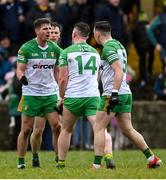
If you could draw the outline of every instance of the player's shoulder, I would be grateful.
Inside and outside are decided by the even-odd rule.
[[[27,49],[36,45],[36,40],[34,39],[32,39],[28,41],[21,46],[21,49]]]
[[[64,53],[68,53],[77,52],[78,50],[78,48],[76,44],[73,44],[69,46],[62,51]]]
[[[87,45],[92,53],[94,53],[99,54],[97,50],[93,47],[91,45],[87,44]]]
[[[122,44],[117,40],[115,39],[113,39],[105,43],[104,47],[103,48],[103,52],[106,52],[111,50],[112,51],[116,51],[121,48],[124,48]]]
[[[62,50],[62,48],[56,43],[50,40],[47,41],[49,47],[57,48]]]

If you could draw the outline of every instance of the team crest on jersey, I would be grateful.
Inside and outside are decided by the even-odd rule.
[[[47,52],[41,52],[41,53],[44,59],[45,58],[47,57]]]
[[[32,53],[32,57],[36,57],[40,54],[37,53]]]
[[[54,52],[49,53],[51,54],[51,57],[54,57],[55,53],[54,55]]]

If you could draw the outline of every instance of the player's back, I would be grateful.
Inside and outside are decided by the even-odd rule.
[[[98,85],[97,76],[98,78],[98,73],[100,62],[100,57],[96,50],[92,47],[86,43],[77,43],[79,44],[74,44],[64,50],[61,55],[60,62],[60,66],[62,66],[63,62],[61,61],[65,61],[68,66],[69,76],[67,88],[65,93],[65,97],[95,97],[99,96]]]

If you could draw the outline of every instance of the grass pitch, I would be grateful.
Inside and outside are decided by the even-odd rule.
[[[0,152],[0,178],[6,179],[7,178],[14,179],[12,178],[19,179],[42,179],[40,178],[47,179],[65,179],[93,179],[97,178],[98,179],[110,179],[117,178],[129,179],[127,178],[133,179],[137,178],[142,179],[146,179],[151,178],[155,179],[166,178],[166,166],[162,166],[161,168],[153,169],[147,169],[146,164],[146,160],[143,154],[139,151],[130,151],[114,151],[114,160],[116,163],[117,168],[114,170],[102,168],[95,171],[91,170],[91,166],[93,161],[93,152],[85,151],[69,151],[66,164],[66,168],[60,170],[55,168],[54,156],[53,152],[40,152],[41,168],[31,168],[31,154],[29,151],[26,156],[26,169],[20,170],[16,169],[17,161],[17,152]],[[166,161],[166,150],[155,150],[154,152],[162,159],[163,163]]]

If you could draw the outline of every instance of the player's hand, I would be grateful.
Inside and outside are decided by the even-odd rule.
[[[120,100],[119,99],[118,92],[112,92],[112,94],[110,98],[109,105],[107,107],[107,114],[110,114],[110,109],[112,111],[117,104],[119,104]]]
[[[23,75],[20,80],[21,83],[26,86],[28,85],[28,81],[25,75]]]
[[[55,111],[58,112],[59,115],[62,115],[63,111],[63,104],[64,100],[62,98],[58,103],[57,107],[55,107]]]
[[[55,107],[55,111],[60,115],[62,115],[63,111],[63,104],[62,104],[59,106]]]

